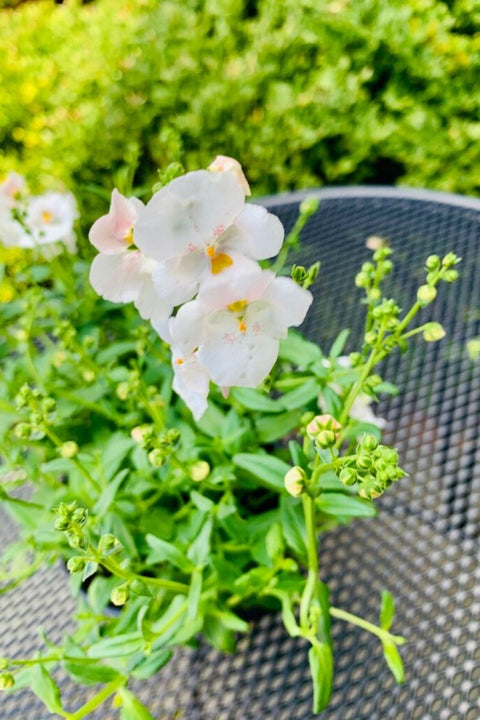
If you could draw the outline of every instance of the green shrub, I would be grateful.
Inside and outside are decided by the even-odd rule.
[[[127,192],[130,185],[150,187],[158,167],[178,158],[189,168],[207,164],[217,152],[239,157],[260,194],[317,185],[361,183],[398,183],[473,194],[480,194],[480,95],[477,90],[480,60],[480,13],[474,0],[445,3],[436,0],[254,0],[98,0],[93,4],[39,2],[0,12],[0,82],[4,91],[0,115],[0,170],[19,168],[42,186],[62,181],[82,198],[87,219],[103,210],[113,182]]]

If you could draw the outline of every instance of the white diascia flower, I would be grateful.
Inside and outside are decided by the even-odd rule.
[[[217,278],[201,286],[197,299],[183,305],[171,323],[171,334],[172,346],[175,350],[174,369],[181,373],[184,364],[192,355],[213,381],[225,390],[231,386],[256,387],[269,373],[278,356],[279,339],[286,336],[288,327],[300,325],[312,301],[311,293],[300,288],[289,278],[276,276],[269,270],[262,271],[255,262],[243,258]],[[182,356],[181,351],[186,351],[186,357]]]
[[[71,193],[64,193],[48,192],[42,195],[33,197],[27,205],[25,223],[30,233],[29,241],[26,246],[33,247],[39,245],[48,245],[62,241],[70,252],[74,252],[76,247],[76,238],[73,228],[74,222],[78,215],[75,198]]]
[[[24,247],[28,246],[31,241],[25,229],[22,225],[14,216],[15,211],[21,212],[22,206],[22,197],[26,188],[26,183],[24,178],[16,172],[10,172],[5,179],[0,185],[0,242],[6,246],[15,246]]]
[[[245,205],[245,193],[235,174],[229,171],[215,172],[201,170],[188,173],[174,180],[154,195],[139,218],[135,230],[135,243],[145,255],[160,263],[152,275],[157,295],[175,306],[179,305],[192,299],[201,285],[234,265],[239,255],[258,260],[272,257],[279,252],[284,236],[283,226],[277,217],[267,212],[263,207],[255,205]]]
[[[134,302],[142,317],[155,323],[157,329],[162,336],[162,331],[173,309],[173,305],[160,301],[153,289],[152,274],[159,264],[134,247],[134,235],[136,223],[145,206],[138,198],[127,198],[114,189],[112,194],[109,212],[96,221],[89,232],[89,240],[100,253],[93,260],[90,272],[90,282],[95,291],[102,297],[112,302]]]

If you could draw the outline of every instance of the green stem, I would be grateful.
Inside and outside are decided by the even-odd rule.
[[[86,717],[116,692],[121,685],[125,684],[125,679],[123,677],[111,682],[107,685],[95,695],[86,703],[74,713],[65,716],[70,720],[81,720]]]
[[[74,458],[69,458],[70,461],[84,477],[88,480],[98,493],[102,492],[100,486],[87,469],[77,458],[73,457]],[[54,431],[45,424],[43,428],[47,436],[59,450],[63,444]]]
[[[149,585],[174,592],[178,592],[183,594],[187,594],[189,590],[189,586],[183,583],[161,578],[156,578],[145,576],[131,572],[124,568],[111,558],[95,557],[96,561],[103,566],[114,575],[123,579],[129,582],[138,579]]]
[[[379,627],[359,617],[339,608],[331,606],[330,609],[330,614],[335,618],[343,620],[359,627],[377,636],[381,640],[392,640],[397,644],[403,644],[406,640],[401,636],[397,636],[393,635],[386,630]]]
[[[309,616],[310,606],[318,580],[318,561],[316,532],[315,515],[315,507],[314,500],[306,493],[302,495],[303,506],[307,535],[308,574],[306,584],[302,595],[300,607],[300,626],[305,630],[309,629]]]

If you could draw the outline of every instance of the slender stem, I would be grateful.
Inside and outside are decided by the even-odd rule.
[[[73,457],[69,459],[70,461],[85,478],[90,482],[97,492],[101,492],[101,488],[100,486],[87,469],[77,458]],[[54,431],[45,424],[43,428],[47,436],[57,448],[61,448],[63,444]]]
[[[314,500],[306,492],[302,497],[303,507],[305,519],[307,535],[308,574],[306,584],[302,595],[300,607],[300,624],[303,629],[307,629],[309,624],[309,614],[310,606],[318,580],[318,563]]]
[[[9,660],[9,665],[16,665],[27,666],[40,663],[45,664],[55,662],[60,662],[65,661],[69,662],[91,664],[100,662],[97,658],[75,657],[72,657],[64,655],[52,655],[50,656],[42,656],[37,658],[23,659],[15,659]]]
[[[68,720],[81,720],[86,717],[112,695],[116,692],[121,685],[125,684],[125,678],[122,677],[110,683],[103,688],[78,710],[74,713],[67,715]]]
[[[388,639],[392,640],[397,644],[403,644],[406,640],[401,636],[397,636],[393,635],[386,630],[379,627],[359,617],[339,608],[331,606],[330,609],[330,614],[335,618],[343,620],[359,627],[377,636],[382,640]]]
[[[161,578],[157,578],[145,576],[131,572],[124,568],[118,563],[111,558],[106,558],[96,557],[97,562],[105,567],[110,572],[116,576],[131,582],[136,579],[139,579],[148,585],[184,594],[188,593],[189,589],[189,586],[183,583]]]

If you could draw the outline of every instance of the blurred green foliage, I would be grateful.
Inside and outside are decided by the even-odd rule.
[[[15,167],[40,187],[64,183],[80,197],[87,220],[104,211],[113,183],[127,193],[132,185],[147,192],[156,179],[156,168],[178,159],[189,169],[207,165],[217,153],[238,156],[258,194],[326,184],[395,183],[473,194],[480,194],[480,2],[474,0],[184,0],[98,0],[92,4],[33,2],[0,11],[0,83],[3,90],[0,111],[0,173]]]

